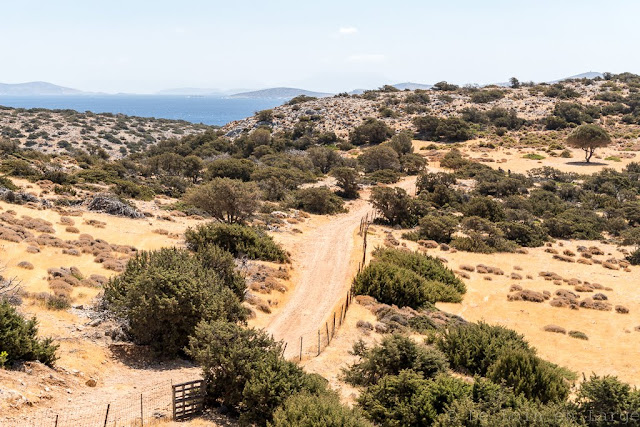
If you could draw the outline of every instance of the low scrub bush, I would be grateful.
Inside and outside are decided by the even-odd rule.
[[[233,270],[233,262],[231,255],[221,250],[206,250],[206,256],[199,257],[184,249],[167,248],[156,251],[142,252],[130,259],[123,273],[109,281],[105,286],[104,296],[107,307],[127,322],[129,333],[136,343],[149,346],[167,356],[174,356],[180,354],[188,343],[189,336],[194,333],[196,325],[202,320],[211,321],[220,319],[233,322],[242,321],[246,318],[246,310],[241,304],[244,287],[244,282]]]
[[[372,253],[378,260],[388,262],[398,266],[412,271],[425,279],[438,282],[451,287],[463,295],[466,291],[466,285],[456,275],[439,260],[430,256],[421,254],[417,252],[412,252],[394,249],[377,249]]]
[[[446,354],[452,368],[472,375],[476,374],[485,376],[490,368],[506,350],[523,350],[533,353],[533,350],[521,335],[512,330],[499,326],[490,325],[482,322],[459,325],[446,331],[440,336],[436,338],[435,343],[438,348]]]
[[[463,381],[445,374],[441,374],[432,379],[426,379],[411,370],[404,370],[398,375],[388,375],[384,377],[376,384],[365,389],[358,399],[358,403],[367,418],[377,424],[384,426],[427,426],[432,425],[438,415],[447,411],[452,403],[459,399],[470,396],[471,386]]]
[[[289,260],[288,254],[268,235],[263,231],[254,227],[245,226],[238,224],[225,224],[212,222],[207,224],[197,226],[195,229],[191,228],[187,229],[185,233],[185,238],[187,246],[192,250],[197,251],[210,245],[216,245],[226,250],[237,257],[241,256],[245,256],[251,259],[258,259],[267,261],[284,262]]]
[[[334,214],[344,212],[344,201],[327,187],[319,187],[317,188],[308,188],[297,190],[293,195],[292,208],[301,209],[307,212],[321,215],[326,214]]]
[[[384,303],[397,305],[401,307],[408,306],[418,308],[437,301],[460,302],[462,297],[454,290],[440,283],[428,281],[411,271],[386,262],[374,261],[354,278],[354,289],[357,294],[371,296]]]
[[[37,337],[38,331],[36,318],[26,319],[21,315],[6,301],[0,298],[0,367],[19,361],[38,361],[52,367],[57,359],[56,352],[59,346],[54,344],[50,338],[41,339]]]
[[[421,344],[417,344],[412,338],[395,334],[384,338],[381,344],[370,349],[369,350],[361,340],[354,345],[352,353],[359,357],[358,361],[344,370],[344,377],[347,382],[354,385],[367,386],[375,384],[386,375],[398,375],[402,370],[410,369],[426,378],[431,378],[442,372],[446,371],[448,363],[443,353],[436,349],[427,347]]]
[[[238,415],[243,423],[265,425],[272,420],[273,414],[289,397],[301,393],[308,393],[314,397],[327,392],[326,380],[316,375],[306,374],[300,367],[282,358],[283,346],[281,342],[275,342],[265,331],[244,327],[224,321],[200,322],[190,340],[188,353],[201,366],[208,385],[207,396],[209,401],[225,405]]]
[[[341,404],[339,397],[333,393],[327,393],[320,395],[315,395],[307,393],[300,393],[289,397],[281,407],[276,410],[273,417],[273,421],[269,426],[278,427],[314,427],[318,426],[335,427],[373,427],[373,425],[362,416],[359,411],[347,407]]]
[[[511,388],[517,394],[522,394],[528,399],[539,401],[543,403],[564,401],[568,396],[570,388],[561,370],[555,365],[539,358],[529,350],[520,349],[506,351],[492,364],[487,373],[487,377],[494,382]]]

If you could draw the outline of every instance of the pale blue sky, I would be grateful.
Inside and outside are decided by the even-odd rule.
[[[11,83],[40,80],[91,91],[148,93],[173,87],[252,88],[276,86],[295,86],[331,92],[409,81],[427,83],[439,81],[487,83],[506,81],[512,75],[524,80],[544,81],[588,71],[640,72],[640,33],[637,29],[640,12],[640,0],[560,0],[408,1],[345,0],[299,1],[194,0],[154,1],[0,0],[0,82]]]

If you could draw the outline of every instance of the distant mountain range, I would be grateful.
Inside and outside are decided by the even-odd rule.
[[[26,82],[28,83],[10,84],[6,84],[0,83],[0,95],[9,96],[26,96],[43,95],[41,96],[50,95],[78,95],[87,93],[82,91],[45,82]]]
[[[275,98],[290,99],[302,95],[319,98],[332,96],[335,94],[310,91],[297,88],[277,87],[279,88],[270,88],[261,90],[237,93],[230,96],[232,98]]]
[[[158,91],[155,95],[197,96],[243,98],[264,99],[290,99],[297,96],[304,95],[316,98],[334,96],[330,93],[316,92],[298,88],[277,87],[251,91],[247,91],[242,89],[228,90],[201,88],[175,88]],[[0,83],[0,96],[53,96],[82,95],[98,95],[94,92],[88,92],[44,82],[30,82],[15,84],[6,84]],[[400,90],[432,89],[432,85],[418,83],[406,82],[391,85]],[[546,83],[556,83],[567,79],[594,78],[604,76],[599,72],[588,72],[552,81]],[[348,94],[361,94],[367,89],[355,89]],[[508,86],[510,83],[497,83],[497,85]]]

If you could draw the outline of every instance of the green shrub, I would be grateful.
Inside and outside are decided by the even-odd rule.
[[[601,231],[603,231],[604,225],[603,219],[591,210],[575,208],[572,208],[558,214],[544,221],[544,225],[547,229],[549,235],[555,238],[595,240],[601,239]]]
[[[388,169],[382,169],[366,174],[365,180],[370,182],[374,184],[377,183],[390,184],[398,182],[403,175],[402,173],[394,170]]]
[[[542,246],[547,239],[547,233],[541,226],[536,223],[532,222],[531,223],[511,221],[505,221],[497,224],[500,229],[504,233],[504,237],[509,240],[516,242],[518,245],[526,247],[537,247]]]
[[[245,256],[251,259],[258,259],[267,261],[284,262],[288,261],[289,257],[285,250],[280,247],[270,236],[263,231],[257,228],[238,224],[226,224],[211,222],[206,224],[200,225],[195,228],[188,228],[185,233],[185,238],[187,246],[194,251],[198,251],[210,245],[215,245],[224,249],[237,257]]]
[[[570,337],[582,340],[588,340],[588,336],[583,332],[579,331],[569,331],[568,334]]]
[[[483,322],[463,324],[450,328],[441,335],[436,338],[435,342],[438,348],[445,353],[452,368],[469,374],[486,376],[489,369],[502,355],[506,351],[522,350],[534,353],[534,351],[525,340],[523,336],[514,331],[501,326],[494,326]]]
[[[52,367],[57,359],[56,352],[58,348],[58,344],[53,344],[50,338],[41,339],[37,338],[38,331],[36,318],[34,317],[28,320],[21,315],[4,299],[0,298],[0,353],[2,356],[0,362],[0,367],[19,361],[38,361]]]
[[[523,159],[524,158],[532,160],[541,160],[545,158],[545,156],[535,153],[530,153],[523,155]]]
[[[343,200],[329,189],[326,187],[313,187],[297,190],[293,195],[293,201],[290,206],[296,209],[301,209],[307,212],[321,215],[328,214],[333,214],[345,212]]]
[[[626,260],[633,265],[640,265],[640,248],[637,248],[630,254],[626,257]]]
[[[461,302],[461,295],[452,288],[439,282],[426,280],[410,270],[402,268],[390,263],[379,261],[373,261],[354,278],[354,291],[358,294],[371,296],[386,304],[394,304],[400,307],[408,306],[415,308],[423,307],[428,303],[433,303],[437,301],[454,302]]]
[[[635,425],[632,420],[637,420],[637,415],[640,411],[640,393],[637,389],[633,389],[627,384],[622,382],[615,376],[599,376],[592,374],[590,378],[581,384],[575,399],[578,413],[585,424],[597,426]]]
[[[349,136],[349,142],[354,145],[375,144],[379,144],[390,138],[393,134],[393,130],[383,122],[372,118],[367,118],[364,123],[358,126],[352,130]]]
[[[439,215],[428,215],[423,217],[419,221],[419,228],[416,234],[416,240],[422,239],[429,240],[433,240],[440,243],[448,243],[452,240],[452,235],[456,232],[458,224],[458,220],[455,216]]]
[[[405,190],[401,188],[381,187],[374,187],[371,192],[370,200],[375,209],[377,209],[390,225],[412,226],[417,222],[419,211],[419,204],[407,194]]]
[[[433,257],[416,252],[412,252],[395,249],[382,249],[378,248],[373,252],[373,256],[378,260],[394,264],[395,265],[412,271],[427,280],[441,283],[452,288],[457,292],[463,294],[466,292],[465,284],[448,268],[439,260]]]
[[[224,158],[217,158],[207,165],[207,176],[209,179],[218,178],[223,178],[238,179],[244,181],[248,181],[251,179],[251,175],[256,167],[253,161],[246,159],[239,159],[228,157]]]
[[[462,157],[462,153],[456,149],[451,149],[442,159],[440,162],[440,167],[447,168],[457,170],[462,168],[472,163],[472,162]]]
[[[404,370],[398,375],[389,375],[384,377],[376,384],[365,389],[358,399],[358,403],[367,418],[380,426],[430,426],[439,415],[446,412],[452,403],[470,394],[471,386],[460,380],[441,373],[433,379],[426,379],[410,370]]]
[[[306,393],[299,393],[288,398],[283,405],[276,410],[273,417],[273,422],[268,425],[275,427],[314,427],[318,426],[333,427],[372,427],[373,425],[364,418],[359,412],[341,404],[338,395],[327,393],[318,396]]]
[[[448,366],[447,360],[443,353],[436,349],[417,344],[413,339],[402,335],[394,334],[383,339],[380,345],[368,349],[361,340],[354,345],[352,354],[358,356],[359,360],[344,370],[345,381],[353,385],[368,386],[376,384],[384,375],[397,375],[405,369],[410,369],[426,378],[435,377],[438,373],[445,372]]]
[[[383,145],[375,146],[367,149],[358,157],[358,161],[366,173],[376,172],[375,171],[388,169],[397,171],[401,171],[401,165],[398,153],[390,146],[385,144]]]
[[[306,374],[300,367],[282,358],[283,346],[281,342],[276,342],[265,332],[261,330],[244,328],[235,324],[223,321],[200,322],[189,342],[188,354],[201,366],[208,385],[207,396],[210,401],[225,405],[241,416],[241,421],[265,426],[271,419],[276,409],[284,403],[287,398],[296,394],[306,392],[316,396],[326,391],[326,381],[315,375]]]
[[[122,197],[126,197],[147,201],[153,200],[155,194],[153,190],[147,186],[139,185],[133,182],[125,180],[117,180],[111,190],[116,194]]]
[[[528,349],[522,349],[512,350],[503,351],[500,356],[490,367],[487,373],[487,378],[498,384],[502,384],[513,389],[516,394],[522,394],[528,399],[536,400],[543,403],[564,401],[568,396],[570,388],[561,371],[557,366],[539,358]]]
[[[193,188],[186,194],[184,198],[186,202],[208,213],[216,219],[229,223],[243,222],[252,215],[258,207],[260,199],[260,192],[255,182],[246,182],[225,178],[214,178],[213,180],[205,184]]]
[[[14,191],[18,190],[18,188],[9,178],[4,176],[0,176],[0,187],[3,187],[9,190]]]
[[[130,259],[124,272],[109,281],[105,286],[104,296],[107,306],[119,317],[127,321],[129,334],[137,344],[149,345],[156,351],[168,356],[180,355],[199,321],[211,321],[220,319],[233,322],[245,320],[247,311],[241,304],[244,287],[244,282],[233,270],[230,254],[220,250],[207,250],[201,258],[183,249],[165,248],[157,251],[142,252]]]
[[[504,91],[497,89],[490,89],[486,90],[480,90],[471,94],[471,102],[478,103],[486,103],[490,102],[495,101],[504,97]]]

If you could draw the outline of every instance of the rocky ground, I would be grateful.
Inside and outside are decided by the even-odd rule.
[[[180,121],[138,117],[107,113],[97,114],[88,112],[84,113],[67,110],[19,109],[0,106],[0,137],[19,142],[24,147],[30,147],[46,153],[63,153],[69,150],[78,149],[89,151],[101,148],[114,158],[122,157],[127,154],[139,151],[145,147],[164,139],[178,138],[188,134],[205,131],[211,127]]]

